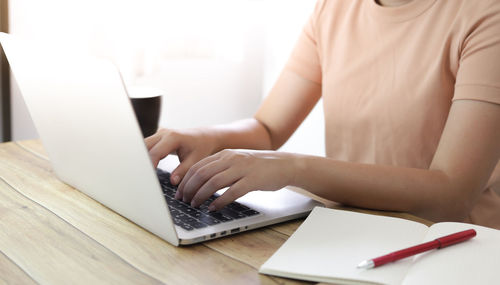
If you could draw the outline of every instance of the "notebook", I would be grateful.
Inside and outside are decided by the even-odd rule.
[[[372,215],[317,207],[284,244],[260,267],[260,273],[304,280],[342,284],[404,284],[408,285],[433,284],[500,284],[500,230],[465,223],[445,222],[433,224],[431,227],[415,222],[398,218]],[[361,261],[373,258],[456,232],[469,229],[476,230],[477,236],[467,241],[441,249],[428,251],[424,253],[371,269],[360,269],[356,267]]]
[[[72,186],[140,226],[174,245],[195,243],[305,216],[319,203],[307,197],[285,188],[274,192],[264,191],[254,191],[239,199],[233,208],[224,210],[214,214],[203,215],[195,209],[190,213],[180,213],[178,208],[173,211],[167,204],[169,194],[152,164],[123,81],[118,70],[110,61],[80,54],[60,50],[48,41],[35,43],[21,40],[0,32],[0,41],[33,121],[55,172],[59,179]],[[175,156],[170,155],[159,164],[167,172],[173,170],[179,162]],[[179,202],[181,208],[190,207]]]

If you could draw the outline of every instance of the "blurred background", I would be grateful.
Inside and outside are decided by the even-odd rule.
[[[118,66],[127,85],[144,85],[161,89],[164,93],[160,126],[172,128],[185,128],[224,123],[252,116],[280,73],[301,30],[315,4],[315,0],[89,0],[85,1],[67,0],[0,0],[2,30],[36,41],[40,45],[56,45],[60,48],[110,58]],[[12,140],[34,139],[38,137],[13,76],[5,76],[5,63],[2,62],[2,96],[0,133],[3,141]],[[320,155],[324,154],[324,128],[321,101],[292,138],[281,150]],[[7,99],[6,87],[10,94]]]

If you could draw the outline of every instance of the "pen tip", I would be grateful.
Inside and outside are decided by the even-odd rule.
[[[375,267],[374,266],[374,262],[371,260],[365,260],[363,261],[357,265],[357,268],[363,269],[367,269]]]

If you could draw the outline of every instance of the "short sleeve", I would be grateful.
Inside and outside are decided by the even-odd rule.
[[[303,77],[314,82],[321,84],[322,77],[321,66],[318,49],[317,40],[317,35],[318,35],[316,23],[322,7],[324,0],[319,0],[316,4],[314,11],[308,20],[299,37],[297,42],[285,67],[285,68],[293,71]]]
[[[471,19],[470,29],[463,43],[460,58],[455,87],[455,92],[453,100],[466,99],[484,101],[492,103],[500,104],[500,2],[496,1],[492,1],[494,7],[489,7],[483,14],[475,19]]]

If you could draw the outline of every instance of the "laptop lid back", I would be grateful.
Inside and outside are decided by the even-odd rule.
[[[0,41],[9,61],[13,73],[43,144],[48,154],[55,172],[60,179],[155,234],[175,245],[179,242],[153,166],[151,162],[121,77],[117,69],[111,62],[89,57],[57,54],[53,51],[43,51],[33,43],[23,42],[4,33],[0,33]]]

